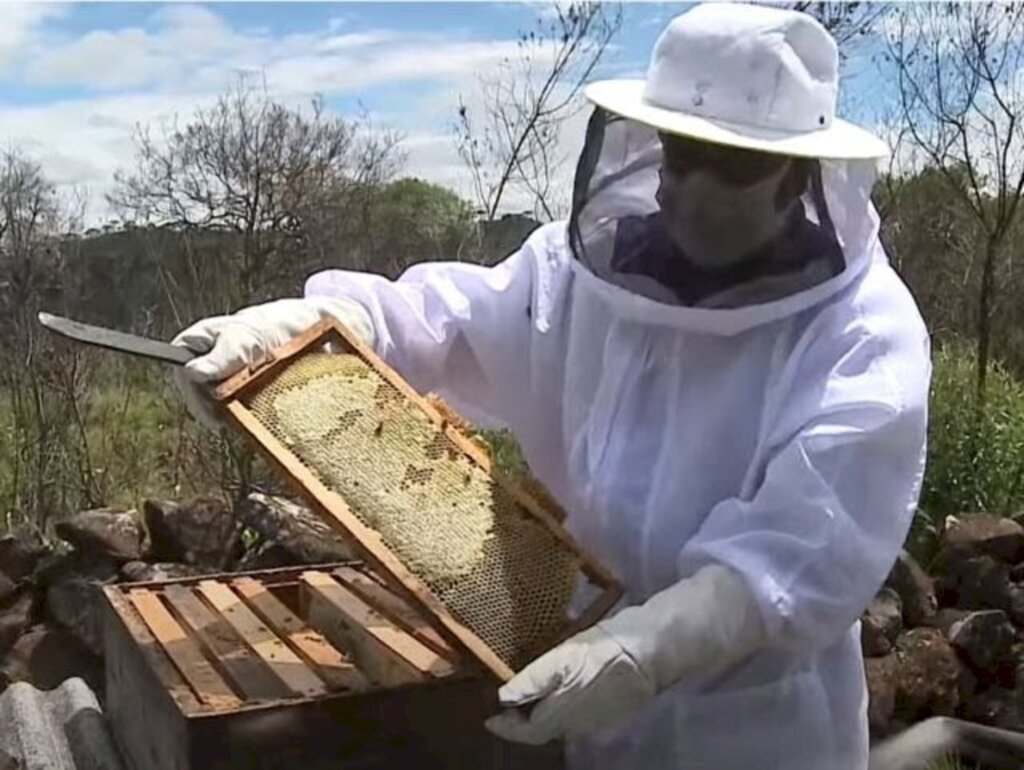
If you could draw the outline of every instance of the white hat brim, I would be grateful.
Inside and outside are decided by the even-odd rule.
[[[797,133],[787,133],[752,127],[705,118],[655,106],[646,101],[643,96],[646,81],[638,79],[620,79],[594,82],[588,85],[584,91],[586,98],[606,110],[665,132],[710,142],[763,152],[793,156],[823,159],[858,159],[869,160],[883,158],[889,155],[889,149],[883,141],[866,130],[840,119],[833,119],[831,125],[820,130]]]

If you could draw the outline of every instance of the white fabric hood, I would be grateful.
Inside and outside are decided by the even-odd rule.
[[[575,261],[573,270],[579,280],[611,303],[624,318],[669,325],[704,333],[729,335],[803,311],[842,290],[864,270],[872,259],[878,258],[878,217],[869,198],[877,175],[876,160],[824,160],[819,162],[821,186],[806,193],[802,201],[807,219],[833,232],[844,258],[839,272],[824,279],[793,277],[748,286],[718,299],[717,306],[679,304],[665,288],[646,276],[617,271],[611,260],[621,220],[649,216],[659,210],[655,198],[662,155],[657,133],[648,127],[596,108],[592,116],[576,173],[572,213],[567,232]]]

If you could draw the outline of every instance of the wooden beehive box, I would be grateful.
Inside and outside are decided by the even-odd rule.
[[[464,652],[456,652],[413,608],[361,565],[344,564],[105,587],[108,613],[105,626],[107,711],[123,753],[135,770],[263,769],[284,770],[416,768],[554,768],[562,765],[558,749],[534,749],[502,743],[486,732],[482,721],[497,710],[495,684]]]

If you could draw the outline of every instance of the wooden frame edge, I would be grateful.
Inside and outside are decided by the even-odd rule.
[[[580,558],[581,570],[602,588],[621,591],[621,586],[614,576],[566,532],[563,526],[535,498],[519,488],[494,466],[483,450],[447,418],[432,404],[407,383],[395,369],[388,364],[360,339],[336,320],[330,319],[322,323],[326,326],[334,329],[352,349],[404,396],[414,403],[429,416],[453,443],[489,474],[502,489],[540,520],[555,537]],[[325,335],[321,333],[312,337],[310,344]]]
[[[360,522],[340,495],[329,489],[256,419],[240,401],[232,400],[225,404],[228,413],[241,430],[252,437],[270,462],[282,469],[286,478],[292,481],[298,491],[321,515],[326,522],[347,538],[373,568],[394,578],[395,587],[416,607],[436,618],[454,641],[501,680],[507,682],[515,673],[491,651],[478,636],[452,616],[447,609],[418,577],[412,574],[398,558],[383,543],[378,533]]]
[[[359,522],[340,495],[330,490],[254,417],[240,399],[248,389],[259,384],[298,355],[336,334],[346,347],[361,358],[393,387],[422,410],[451,441],[578,558],[580,572],[601,589],[600,594],[560,638],[566,638],[599,620],[620,600],[624,592],[621,583],[588,551],[575,541],[558,520],[537,500],[495,469],[487,453],[414,389],[369,346],[336,319],[327,317],[285,345],[272,351],[261,363],[240,372],[221,385],[216,392],[222,407],[238,428],[253,439],[268,460],[283,471],[296,489],[332,527],[340,526],[340,534],[351,537],[368,563],[418,607],[437,618],[448,635],[502,681],[507,681],[515,674],[479,637],[455,618],[420,579],[407,570],[401,560],[383,544],[378,533]]]
[[[222,402],[241,397],[248,388],[280,369],[297,355],[334,333],[341,333],[340,322],[330,319],[320,321],[284,345],[270,351],[260,360],[238,372],[219,385],[215,391],[215,398]],[[342,338],[348,343],[348,338],[342,333]]]

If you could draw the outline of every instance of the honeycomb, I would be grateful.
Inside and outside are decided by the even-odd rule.
[[[420,579],[457,620],[472,631],[512,670],[518,670],[550,645],[566,627],[568,607],[581,566],[580,558],[523,508],[520,503],[459,449],[427,414],[357,355],[309,352],[294,359],[243,400],[248,409],[324,485],[341,495],[357,518],[380,535],[382,542]]]

